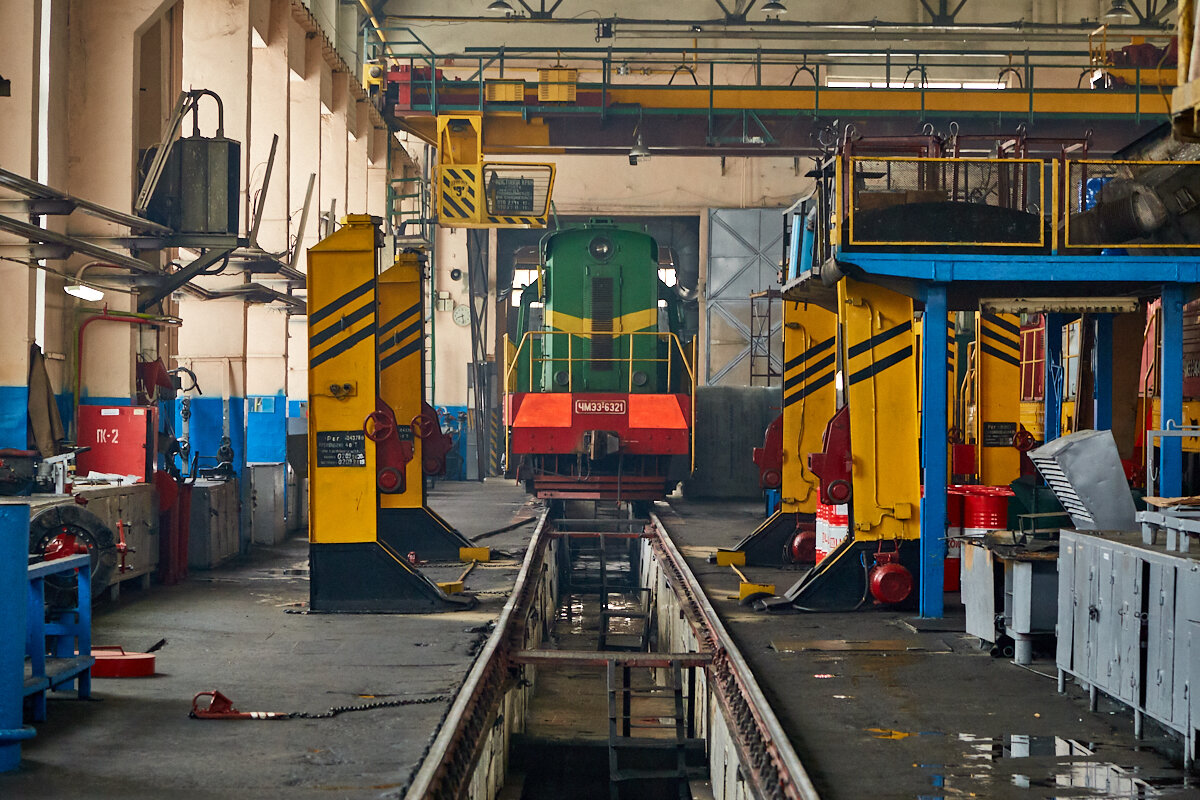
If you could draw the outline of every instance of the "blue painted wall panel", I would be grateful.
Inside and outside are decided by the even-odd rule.
[[[246,461],[252,463],[282,463],[286,460],[287,410],[286,397],[281,394],[274,396],[252,396],[247,398]]]
[[[28,386],[0,386],[0,448],[26,449],[28,441]]]
[[[132,399],[129,397],[114,397],[92,396],[83,395],[80,399],[80,405],[128,406],[132,405]]]

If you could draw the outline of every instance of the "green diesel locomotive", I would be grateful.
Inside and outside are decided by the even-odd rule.
[[[521,292],[517,340],[507,344],[505,382],[510,462],[530,490],[543,498],[647,501],[660,498],[691,471],[694,380],[691,351],[681,341],[684,324],[681,300],[659,277],[659,248],[655,239],[639,227],[594,218],[586,225],[547,234],[541,243],[539,279]]]

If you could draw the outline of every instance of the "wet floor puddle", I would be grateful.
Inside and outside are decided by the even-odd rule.
[[[955,755],[954,763],[917,763],[913,765],[927,773],[933,792],[918,794],[918,800],[957,797],[1032,797],[1054,799],[1092,798],[1098,800],[1172,800],[1200,796],[1200,783],[1173,769],[1147,769],[1137,765],[1123,765],[1103,760],[1104,745],[1086,745],[1074,740],[1056,736],[1011,735],[1002,737],[981,737],[971,734],[946,734],[934,731],[917,732],[868,727],[867,732],[875,739],[896,741],[919,737],[939,740],[930,750]]]

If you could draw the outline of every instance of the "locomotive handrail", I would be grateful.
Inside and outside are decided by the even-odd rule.
[[[549,391],[574,391],[574,370],[570,368],[577,363],[623,363],[628,365],[627,390],[632,394],[634,390],[633,382],[634,362],[653,364],[665,363],[667,370],[667,387],[673,386],[675,357],[677,353],[687,378],[688,395],[695,394],[695,374],[680,341],[674,333],[657,331],[629,331],[616,334],[605,334],[615,339],[619,337],[650,336],[669,341],[672,345],[671,352],[664,357],[635,356],[631,346],[626,356],[602,358],[590,355],[576,358],[574,354],[574,337],[591,339],[593,334],[568,331],[530,331],[525,333],[515,351],[508,357],[508,336],[506,339],[505,392],[514,391],[514,370],[518,370],[523,353],[528,367],[527,391],[534,391],[534,364],[566,362],[567,368],[567,386],[562,388],[556,386],[546,387]],[[556,336],[567,336],[567,356],[534,356],[532,341]],[[515,377],[520,378],[519,372]]]

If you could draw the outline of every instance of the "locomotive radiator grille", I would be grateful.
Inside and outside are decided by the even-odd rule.
[[[613,294],[614,282],[611,277],[593,277],[591,288],[591,355],[592,361],[591,368],[596,371],[611,371],[613,367],[613,339],[612,335],[614,314],[614,303]]]

